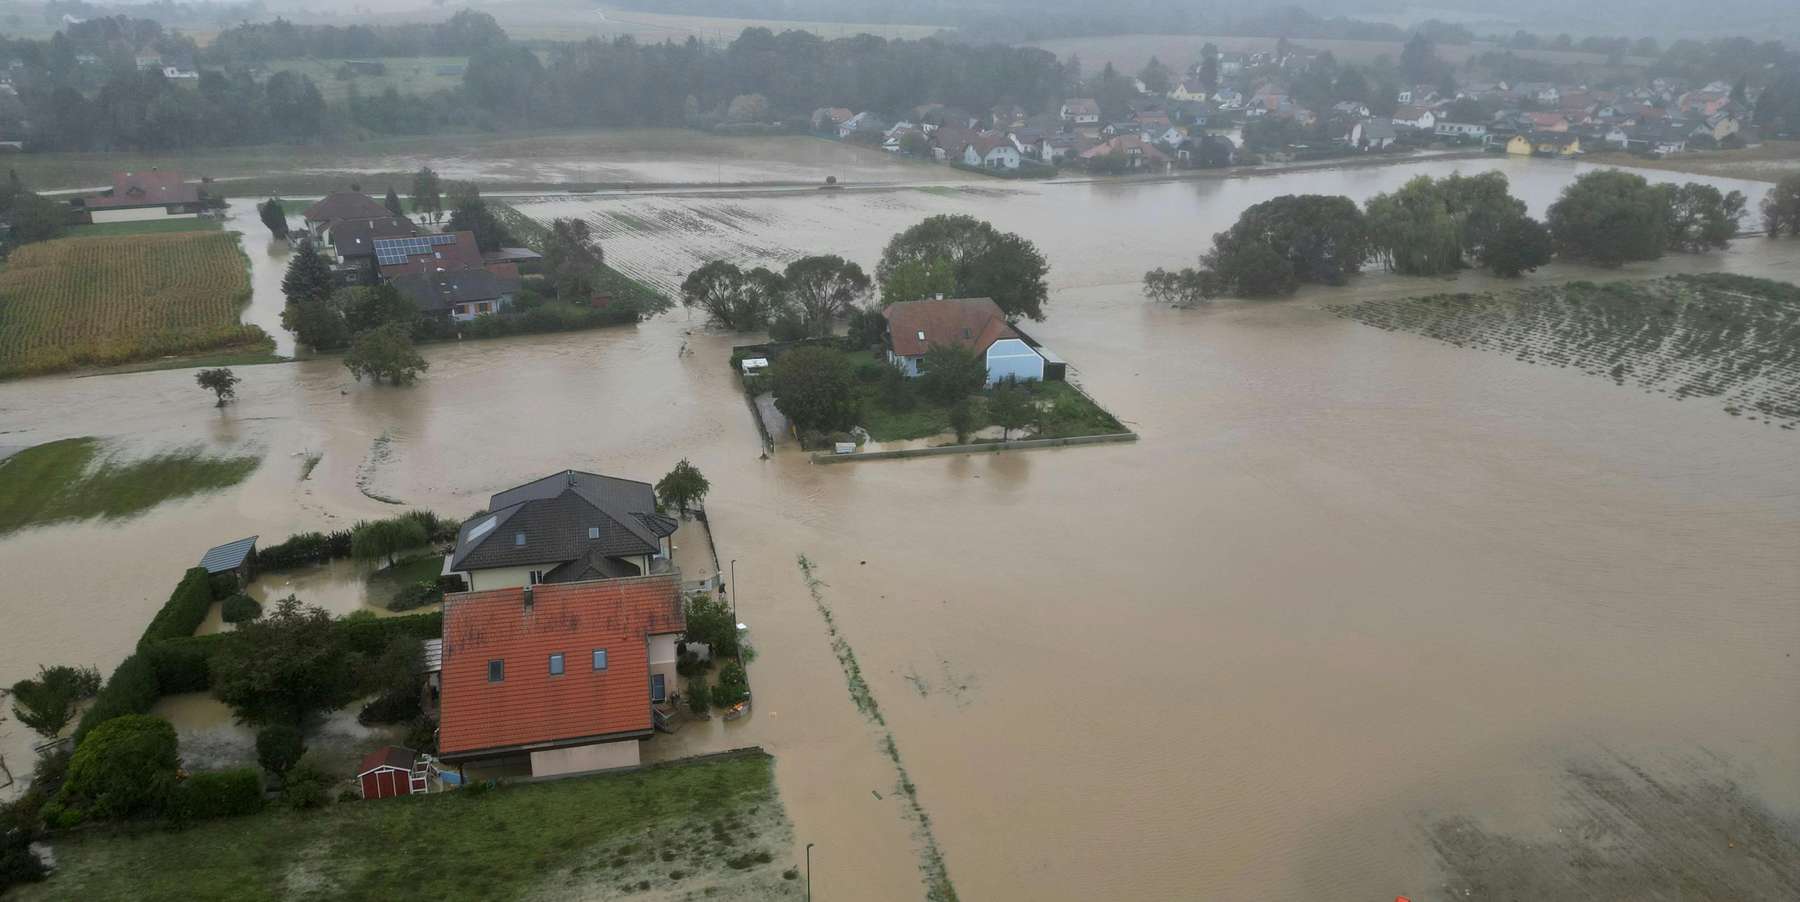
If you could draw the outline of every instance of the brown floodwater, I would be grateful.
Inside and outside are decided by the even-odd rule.
[[[818,467],[790,452],[766,459],[725,359],[734,341],[678,310],[641,327],[426,347],[430,373],[413,389],[357,385],[334,358],[243,368],[238,402],[219,412],[185,371],[0,383],[0,442],[17,445],[93,433],[138,449],[190,443],[261,450],[265,463],[240,487],[121,521],[54,525],[1,539],[0,681],[46,663],[116,664],[179,576],[209,545],[254,532],[271,539],[393,512],[373,494],[462,516],[496,490],[566,466],[653,479],[687,456],[712,480],[709,508],[721,559],[738,561],[740,618],[751,626],[756,712],[741,721],[694,724],[650,744],[647,758],[753,743],[770,749],[797,843],[810,843],[821,898],[916,899],[922,895],[914,830],[875,731],[855,707],[795,558],[804,553],[881,709],[959,893],[969,899],[1432,897],[1444,878],[1427,829],[1444,817],[1531,839],[1554,838],[1570,804],[1559,783],[1571,759],[1607,754],[1656,772],[1670,757],[1703,757],[1779,815],[1800,817],[1800,557],[1800,446],[1793,434],[1579,374],[1366,327],[1328,314],[1321,304],[1487,284],[1367,274],[1345,289],[1308,289],[1292,300],[1177,311],[1149,305],[1136,285],[1144,269],[1186,263],[1246,205],[1283,192],[1332,191],[1360,198],[1417,174],[1502,167],[1538,213],[1578,167],[1539,161],[1482,160],[1252,178],[777,196],[560,200],[522,206],[532,216],[582,215],[607,224],[608,260],[664,284],[710,253],[750,262],[832,251],[871,266],[891,232],[935,212],[970,212],[1035,240],[1053,264],[1050,318],[1029,330],[1071,362],[1078,382],[1143,436],[1135,445]],[[1800,245],[1752,239],[1711,257],[1677,256],[1625,274],[1717,269],[1800,280]],[[247,228],[258,293],[248,319],[268,315],[271,257]],[[362,604],[352,587],[320,592],[338,610]],[[1530,281],[1605,275],[1559,265]],[[176,701],[169,713],[217,719],[202,703]],[[1,746],[17,767],[26,739],[15,729]],[[300,478],[305,453],[324,453],[309,480]],[[663,230],[623,227],[667,214]]]

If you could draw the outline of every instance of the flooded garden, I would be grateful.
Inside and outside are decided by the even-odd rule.
[[[1800,810],[1800,749],[1788,711],[1799,710],[1800,485],[1794,433],[1719,412],[1779,400],[1773,334],[1710,325],[1726,294],[1684,289],[1673,316],[1710,336],[1663,367],[1647,333],[1617,362],[1562,336],[1591,324],[1559,301],[1496,331],[1472,326],[1489,306],[1572,292],[1567,283],[1705,272],[1800,280],[1800,245],[1759,239],[1610,272],[1557,263],[1519,283],[1367,273],[1343,288],[1308,287],[1289,300],[1170,310],[1145,301],[1138,283],[1148,268],[1187,264],[1248,205],[1285,193],[1329,192],[1361,199],[1418,175],[1501,168],[1537,216],[1581,165],[1497,159],[1214,179],[513,198],[528,217],[585,217],[601,231],[608,263],[666,290],[704,259],[760,264],[831,252],[871,267],[890,236],[930,214],[970,213],[1034,241],[1051,263],[1047,320],[1029,331],[1071,363],[1071,378],[1142,439],[1135,444],[817,467],[799,452],[768,456],[727,359],[749,337],[718,332],[679,308],[640,326],[421,346],[432,369],[411,389],[356,384],[334,357],[241,368],[237,402],[221,412],[184,371],[0,382],[0,443],[20,446],[91,434],[147,454],[199,444],[212,454],[261,458],[236,486],[169,501],[127,518],[65,520],[0,536],[0,572],[7,573],[0,678],[16,679],[43,663],[116,665],[179,576],[207,547],[245,535],[327,531],[417,507],[460,516],[498,490],[565,467],[651,480],[685,457],[712,480],[707,506],[721,560],[738,562],[735,598],[756,648],[754,713],[697,724],[646,745],[647,761],[752,744],[768,750],[785,819],[772,858],[792,861],[807,842],[821,898],[919,899],[950,884],[959,898],[1435,898],[1524,886],[1595,898],[1672,898],[1667,871],[1614,866],[1524,881],[1572,841],[1666,860],[1698,850],[1704,875],[1731,871],[1735,849],[1770,864],[1723,888],[1739,898],[1782,898]],[[355,576],[320,570],[268,588],[347,613],[367,601]],[[245,321],[272,322],[283,256],[246,228],[255,294]],[[1478,298],[1461,319],[1387,302],[1448,293]],[[1683,403],[1643,388],[1719,387],[1715,400]],[[27,735],[0,724],[8,761],[29,760]],[[1764,347],[1753,373],[1733,349]],[[1722,831],[1660,827],[1688,817]],[[1719,180],[1757,200],[1763,185]],[[176,720],[218,717],[194,704]],[[1328,307],[1373,304],[1351,319]],[[569,869],[560,888],[591,885]]]

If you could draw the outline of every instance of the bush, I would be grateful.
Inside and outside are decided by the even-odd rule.
[[[442,602],[446,591],[434,580],[420,582],[406,586],[397,591],[387,605],[388,610],[397,612],[411,610]]]
[[[690,711],[696,715],[703,715],[710,709],[712,701],[712,693],[703,673],[699,676],[690,679],[687,685],[688,691],[688,703]]]
[[[222,619],[227,623],[236,624],[258,619],[262,613],[262,608],[259,602],[247,594],[240,593],[229,596],[221,605]]]
[[[689,597],[684,604],[685,628],[680,640],[683,644],[690,643],[705,644],[709,649],[713,659],[737,656],[738,646],[736,624],[729,606],[724,600],[700,591]]]
[[[237,573],[230,572],[222,572],[209,575],[209,582],[211,593],[215,600],[226,598],[238,592],[240,587]]]
[[[30,835],[22,831],[0,832],[0,893],[6,892],[10,887],[43,880],[47,876],[47,872],[39,858],[30,849]]]
[[[721,708],[729,708],[748,698],[749,692],[746,672],[740,663],[733,661],[724,665],[721,669],[717,686],[712,689],[712,701],[715,706]]]
[[[143,715],[127,715],[111,719],[93,730],[72,755],[67,779],[58,798],[66,811],[80,811],[84,817],[108,819],[159,815],[166,809],[175,783],[178,764],[176,731],[165,719]]]
[[[146,713],[160,695],[156,668],[148,652],[140,652],[129,656],[121,662],[93,702],[82,715],[74,735],[78,747],[94,729],[118,717]]]
[[[212,654],[221,644],[220,638],[216,635],[161,642],[139,653],[150,663],[154,676],[156,696],[207,691],[211,684],[210,662]]]
[[[95,696],[101,686],[101,677],[96,669],[59,665],[47,668],[40,665],[39,677],[15,682],[11,688],[13,715],[24,725],[48,739],[56,739],[73,718],[79,703]]]
[[[271,724],[258,731],[256,738],[257,759],[260,765],[271,774],[281,778],[299,763],[306,750],[302,732],[297,726],[290,724]]]
[[[194,774],[179,785],[172,797],[169,812],[172,818],[182,823],[253,814],[264,806],[262,776],[254,768],[240,768],[232,770]]]
[[[211,577],[204,568],[196,567],[188,570],[174,591],[149,624],[138,643],[139,649],[159,640],[191,637],[208,615],[214,597]]]
[[[318,808],[330,802],[331,777],[310,763],[302,763],[290,769],[286,775],[281,794],[282,803],[295,810],[308,810]]]
[[[404,742],[407,747],[428,754],[437,754],[437,722],[429,717],[421,715],[410,724]]]

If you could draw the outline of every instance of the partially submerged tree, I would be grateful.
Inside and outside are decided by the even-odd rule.
[[[429,364],[414,348],[409,328],[405,324],[391,322],[358,336],[343,362],[358,382],[366,375],[377,384],[386,381],[394,385],[402,385],[412,383],[420,373],[429,368]]]
[[[235,386],[243,381],[228,368],[210,368],[200,370],[196,375],[196,383],[204,389],[213,392],[217,398],[217,407],[223,408],[227,402],[235,398]]]
[[[1769,238],[1779,237],[1784,234],[1800,235],[1800,172],[1783,177],[1765,196],[1761,204],[1763,224]]]
[[[1548,222],[1557,254],[1568,259],[1581,260],[1613,268],[1627,262],[1655,259],[1663,254],[1668,244],[1665,196],[1639,175],[1612,169],[1585,172],[1568,185],[1548,212]]]
[[[1158,268],[1145,273],[1143,284],[1144,293],[1154,301],[1180,308],[1192,308],[1209,302],[1220,293],[1222,287],[1218,275],[1208,270],[1189,267],[1174,272]]]
[[[422,167],[413,177],[412,197],[414,210],[421,213],[429,213],[433,221],[437,220],[442,213],[441,181],[438,175],[428,167]]]
[[[870,291],[871,282],[858,265],[835,255],[816,255],[795,260],[786,267],[782,275],[783,294],[789,304],[798,314],[805,333],[814,336],[829,336],[835,320],[849,313]]]
[[[560,301],[586,304],[594,294],[598,275],[604,264],[604,252],[586,220],[557,218],[553,220],[543,242],[544,270]]]
[[[95,696],[101,686],[101,676],[95,668],[60,665],[45,668],[40,665],[38,677],[17,681],[10,688],[12,714],[18,721],[46,739],[56,739],[72,720],[79,703]]]
[[[730,262],[714,260],[687,274],[681,286],[682,305],[690,309],[699,309],[715,324],[737,331],[749,331],[767,326],[779,300],[781,283],[780,275],[761,267],[746,272]]]
[[[802,431],[825,432],[850,428],[859,414],[850,366],[843,354],[827,348],[807,346],[797,348],[781,355],[770,368],[772,387],[777,409]]]
[[[677,465],[655,485],[656,494],[665,506],[674,506],[683,518],[688,514],[690,506],[702,502],[711,485],[704,475],[684,457]]]
[[[1711,185],[1690,182],[1682,185],[1658,184],[1655,189],[1662,195],[1666,219],[1665,232],[1669,249],[1692,252],[1700,252],[1725,248],[1737,235],[1748,199],[1739,191],[1724,193]]]
[[[927,275],[932,267],[948,264],[953,274],[953,290],[943,293],[960,297],[989,297],[1013,320],[1023,317],[1041,321],[1048,292],[1046,277],[1049,266],[1034,244],[1013,233],[1002,233],[990,224],[966,215],[941,215],[930,217],[895,236],[886,247],[876,271],[884,302],[919,299],[908,295],[917,290],[909,286],[906,292],[888,287],[909,263],[927,267],[919,276]]]
[[[271,197],[257,206],[260,219],[270,231],[273,237],[284,240],[288,235],[289,231],[286,220],[286,215],[281,200],[277,197]]]
[[[393,566],[399,553],[425,546],[430,542],[429,530],[416,518],[403,516],[380,520],[359,522],[351,529],[351,556],[360,560],[386,560],[388,566]]]
[[[211,664],[213,694],[232,709],[239,722],[257,725],[281,723],[299,725],[314,714],[344,706],[355,696],[357,657],[326,610],[303,605],[291,595],[277,603],[272,614],[240,626],[225,637]]]

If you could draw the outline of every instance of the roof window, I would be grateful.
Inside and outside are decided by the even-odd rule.
[[[919,330],[917,333],[918,340],[922,341],[926,338],[924,330]]]
[[[593,526],[588,528],[588,539],[598,539],[600,536],[600,528],[597,526]]]
[[[523,532],[517,532],[515,535],[515,546],[526,546],[526,534]]]

